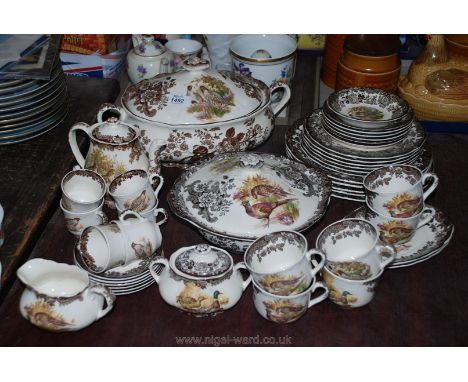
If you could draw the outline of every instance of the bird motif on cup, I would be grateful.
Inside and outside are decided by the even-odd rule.
[[[150,240],[146,238],[142,238],[140,242],[132,242],[131,245],[132,249],[133,249],[135,254],[138,259],[144,259],[150,257],[153,252],[152,250],[152,246]]]
[[[146,190],[144,190],[137,198],[130,200],[125,201],[124,204],[124,208],[126,209],[130,209],[136,212],[141,212],[146,210],[149,206],[150,199],[146,192]]]
[[[67,229],[71,232],[79,232],[83,230],[84,229],[83,225],[80,224],[80,218],[65,218],[65,224]]]

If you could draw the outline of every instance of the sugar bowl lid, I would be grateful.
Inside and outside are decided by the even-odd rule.
[[[185,247],[181,248],[171,255],[170,260],[170,268],[176,273],[181,276],[192,279],[208,279],[221,277],[233,268],[233,259],[225,250],[206,244],[199,244],[189,247]]]
[[[134,140],[139,134],[139,132],[136,127],[127,124],[114,117],[109,117],[106,121],[92,126],[91,136],[98,141],[111,144],[119,144],[128,143]]]
[[[184,61],[184,71],[173,73],[163,73],[129,86],[122,95],[122,106],[138,119],[171,126],[178,125],[202,125],[233,120],[247,115],[259,108],[267,97],[263,94],[264,90],[257,86],[247,77],[233,74],[218,72],[209,68],[209,61],[196,57]]]

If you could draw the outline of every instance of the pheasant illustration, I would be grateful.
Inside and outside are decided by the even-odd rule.
[[[392,217],[404,218],[412,216],[417,213],[421,210],[423,205],[420,197],[416,197],[406,193],[395,197],[390,201],[383,205],[389,212]]]
[[[74,232],[79,231],[83,229],[82,225],[80,223],[80,218],[65,218],[65,223],[68,230]]]
[[[272,185],[264,184],[260,184],[256,186],[254,186],[251,190],[251,194],[254,198],[267,197],[286,197],[291,194],[278,187]]]
[[[238,200],[244,208],[246,213],[253,218],[262,220],[268,228],[270,223],[285,225],[291,225],[299,216],[299,211],[296,198],[291,198],[294,194],[284,189],[282,185],[267,178],[259,174],[247,176],[243,181],[242,185],[234,195],[234,200]]]
[[[138,197],[132,200],[126,201],[124,204],[125,209],[130,209],[134,211],[139,212],[144,211],[148,206],[149,202],[149,198],[146,193],[145,189]]]
[[[268,291],[274,294],[279,295],[288,295],[300,293],[308,287],[304,282],[306,276],[302,274],[298,276],[291,276],[287,277],[276,275],[269,275],[260,280],[260,284]]]
[[[257,219],[266,220],[265,224],[269,227],[269,218],[272,212],[278,207],[282,205],[286,204],[291,201],[298,200],[296,199],[289,198],[276,202],[261,202],[255,203],[251,205],[249,200],[245,200],[241,203],[244,207],[247,214],[252,217]]]
[[[135,253],[137,258],[141,259],[148,258],[152,253],[152,249],[151,242],[148,240],[143,240],[143,242],[141,243],[136,243],[132,242],[131,246],[133,249]]]

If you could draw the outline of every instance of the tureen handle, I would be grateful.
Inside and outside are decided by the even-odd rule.
[[[326,259],[326,255],[321,250],[317,249],[312,249],[307,252],[306,253],[305,255],[309,262],[313,262],[311,263],[315,266],[314,267],[311,271],[312,278],[313,277],[324,267]],[[319,257],[321,261],[317,262],[316,258]],[[315,255],[313,259],[312,260],[312,255]]]
[[[278,81],[270,86],[270,90],[271,94],[272,94],[279,89],[284,89],[284,93],[280,101],[273,106],[272,105],[272,110],[275,116],[280,112],[290,99],[291,95],[291,91],[289,86],[286,84],[282,82]]]
[[[110,291],[108,287],[105,286],[100,284],[96,284],[89,287],[88,291],[90,292],[88,293],[93,293],[98,294],[103,296],[106,302],[107,306],[105,309],[102,309],[97,312],[97,317],[95,318],[99,319],[108,314],[113,307],[113,306],[115,299],[115,295]]]
[[[97,121],[100,123],[105,122],[105,120],[103,120],[103,114],[108,111],[110,110],[115,112],[119,121],[124,121],[126,118],[126,113],[124,109],[120,107],[113,104],[107,103],[103,104],[102,104],[98,112],[97,117]]]
[[[235,265],[233,269],[234,271],[235,272],[242,268],[248,271],[248,270],[244,262],[240,262],[236,264]],[[252,278],[249,272],[249,275],[247,279],[243,280],[242,285],[243,291],[247,288],[250,283]]]
[[[149,265],[149,269],[151,274],[155,280],[158,285],[159,285],[160,279],[160,275],[155,272],[154,266],[158,264],[165,265],[163,266],[167,268],[169,267],[169,263],[167,259],[164,257],[159,257],[151,262]]]
[[[69,143],[69,144],[76,159],[81,168],[85,168],[85,159],[82,154],[78,146],[77,142],[76,131],[79,130],[84,131],[90,138],[89,125],[83,122],[80,122],[71,127],[68,137]]]

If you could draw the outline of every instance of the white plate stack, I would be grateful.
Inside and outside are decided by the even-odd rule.
[[[413,113],[407,103],[395,95],[376,89],[350,88],[332,94],[325,103],[323,109],[316,110],[309,116],[298,121],[288,129],[285,140],[287,156],[322,170],[332,179],[332,196],[357,201],[365,201],[364,189],[362,184],[364,176],[369,172],[377,168],[393,164],[412,164],[425,173],[432,168],[432,154],[424,147],[426,135],[421,125],[414,120]]]
[[[0,79],[0,145],[6,145],[26,141],[39,136],[58,126],[66,117],[68,112],[68,96],[66,79],[61,66],[58,61],[52,71],[51,80],[4,80]]]

